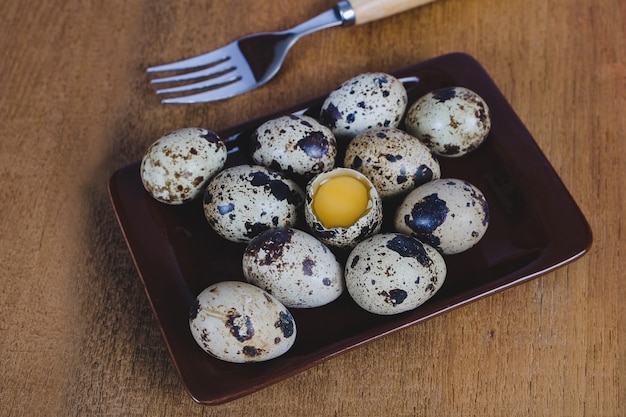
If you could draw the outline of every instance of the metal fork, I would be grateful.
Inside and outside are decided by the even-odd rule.
[[[151,67],[146,70],[150,73],[187,70],[201,68],[195,71],[183,73],[151,80],[151,84],[178,83],[188,81],[197,81],[167,88],[158,89],[156,94],[174,94],[201,91],[197,93],[163,99],[162,103],[186,104],[215,101],[229,98],[247,92],[264,84],[274,77],[279,70],[289,50],[301,37],[326,28],[365,23],[395,14],[430,2],[435,0],[343,0],[336,3],[335,7],[303,23],[285,31],[261,33],[249,35],[208,53],[173,63]]]

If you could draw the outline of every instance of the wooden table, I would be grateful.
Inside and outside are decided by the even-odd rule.
[[[171,1],[109,1],[50,0],[45,2],[9,0],[0,3],[0,184],[2,190],[0,232],[0,414],[6,416],[208,416],[413,415],[532,416],[626,416],[626,329],[624,325],[625,182],[626,34],[626,3],[622,0],[444,0],[365,26],[324,31],[302,40],[292,51],[280,75],[266,87],[228,101],[196,106],[164,106],[155,97],[143,68],[216,48],[244,33],[285,28],[333,6],[333,0],[302,2],[267,0],[223,2]],[[589,220],[595,239],[589,254],[566,267],[359,348],[263,390],[230,403],[212,407],[198,405],[187,395],[173,366],[109,203],[106,186],[113,171],[140,158],[148,145],[167,131],[186,126],[202,126],[219,130],[326,93],[351,76],[369,70],[392,71],[454,50],[469,53],[483,64],[527,126]]]

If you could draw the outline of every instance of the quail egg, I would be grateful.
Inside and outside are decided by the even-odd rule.
[[[197,297],[196,302],[191,310],[189,321],[190,329],[194,339],[204,351],[221,360],[237,363],[258,362],[273,359],[287,352],[296,340],[296,324],[289,310],[276,298],[259,288],[249,283],[234,281],[223,281],[205,288]]]
[[[322,105],[320,115],[320,121],[329,127],[338,139],[351,138],[365,130],[377,127],[398,127],[407,105],[408,98],[406,90],[402,82],[388,74],[380,72],[371,72],[358,75],[346,81],[328,95]]]
[[[317,174],[334,168],[337,151],[336,140],[331,130],[312,117],[304,115],[286,115],[268,121],[259,126],[251,136],[252,152],[252,159],[257,164],[290,174],[294,173],[309,178]]]
[[[433,156],[429,149],[416,138],[397,128],[374,128],[361,133],[351,140],[346,150],[344,161],[344,166],[357,170],[367,176],[377,189],[382,198],[387,198],[405,194],[416,187],[431,180],[440,178],[441,173],[439,163]]]
[[[298,219],[298,212],[304,202],[304,192],[294,181],[287,178],[281,173],[262,166],[250,165],[240,165],[225,169],[209,181],[204,194],[203,204],[205,217],[213,230],[226,239],[236,242],[248,242],[254,237],[263,231],[273,227],[287,227],[296,226]]]
[[[412,237],[398,233],[382,233],[373,236],[355,246],[347,258],[345,269],[346,286],[349,294],[358,305],[369,312],[381,315],[392,315],[415,309],[433,296],[443,285],[447,272],[447,268],[442,255],[433,248]]]
[[[290,228],[272,228],[255,237],[247,246],[244,252],[242,263],[244,275],[247,281],[263,289],[274,296],[289,308],[308,308],[317,307],[330,303],[340,296],[344,292],[343,268],[329,248],[313,236],[301,230]]]
[[[326,244],[338,248],[349,248],[380,230],[383,216],[381,199],[375,187],[367,177],[356,170],[340,167],[318,175],[307,184],[306,191],[306,202],[304,207],[305,219],[314,236]]]
[[[405,125],[407,132],[415,136],[428,146],[434,154],[449,157],[457,157],[462,156],[478,148],[486,138],[491,128],[490,110],[487,104],[478,94],[471,90],[463,87],[445,87],[426,94],[413,103],[406,112]]]
[[[155,141],[148,149],[142,160],[140,168],[140,175],[144,187],[151,196],[161,202],[173,205],[179,205],[191,200],[202,194],[203,189],[209,179],[224,167],[227,157],[227,150],[224,143],[215,132],[200,128],[183,128],[169,133]]]
[[[466,181],[458,179],[439,179],[423,185],[410,192],[397,209],[394,221],[396,231],[413,236],[434,247],[445,255],[451,255],[465,251],[477,244],[487,231],[490,219],[488,204],[483,194],[478,188]]]

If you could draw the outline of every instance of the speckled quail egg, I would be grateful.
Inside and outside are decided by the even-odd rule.
[[[487,104],[478,94],[471,90],[463,87],[445,87],[426,94],[414,102],[407,111],[405,119],[405,127],[408,132],[415,136],[428,146],[434,154],[449,157],[457,157],[462,156],[478,148],[486,138],[491,128],[490,110]]]
[[[255,237],[247,246],[244,252],[242,262],[244,275],[247,281],[265,290],[274,296],[289,308],[308,308],[317,307],[330,303],[339,297],[344,292],[343,268],[329,248],[313,236],[301,230],[290,228],[272,228]]]
[[[328,95],[321,107],[320,118],[321,122],[329,127],[339,140],[353,137],[365,130],[377,127],[398,127],[407,105],[408,99],[407,93],[403,83],[391,75],[379,72],[371,72],[358,75],[346,81]]]
[[[285,115],[268,121],[259,126],[251,136],[252,158],[256,164],[261,165],[290,174],[294,173],[309,178],[317,174],[334,168],[337,151],[336,139],[330,129],[312,117],[304,115]]]
[[[202,128],[183,128],[169,133],[155,141],[148,149],[142,160],[140,168],[140,175],[144,187],[151,196],[157,200],[167,204],[177,205],[189,201],[202,194],[202,190],[211,177],[224,167],[227,157],[227,150],[225,144],[216,133]]]
[[[424,242],[434,247],[447,256],[465,251],[477,244],[487,231],[490,219],[488,204],[483,194],[478,188],[466,181],[458,179],[439,179],[423,185],[410,192],[397,209],[394,221],[395,229],[399,232],[414,236]]]
[[[197,297],[196,302],[190,313],[189,323],[191,332],[195,340],[204,351],[221,360],[237,363],[258,362],[273,359],[287,352],[296,340],[296,324],[289,310],[276,298],[259,288],[246,282],[230,281],[223,281],[205,288]]]
[[[296,226],[298,219],[298,212],[304,201],[304,192],[294,181],[287,178],[281,173],[262,166],[250,165],[240,165],[225,169],[210,180],[205,190],[203,202],[205,216],[213,230],[226,239],[236,242],[247,242],[263,231],[273,227],[287,227]]]
[[[412,237],[398,233],[382,233],[371,237],[357,245],[348,256],[345,267],[345,276],[348,293],[358,305],[369,312],[381,315],[397,314],[415,309],[433,296],[443,285],[447,272],[447,268],[442,255],[433,248]]]
[[[344,161],[344,166],[357,170],[367,176],[377,189],[382,198],[388,198],[405,194],[416,187],[431,180],[440,178],[441,173],[439,163],[433,156],[429,149],[416,138],[397,128],[374,128],[361,133],[351,140],[346,150]]]
[[[307,184],[306,191],[306,202],[304,207],[305,219],[307,224],[315,236],[327,245],[338,248],[349,248],[380,230],[382,223],[382,201],[375,187],[367,177],[356,170],[340,167],[318,175]]]

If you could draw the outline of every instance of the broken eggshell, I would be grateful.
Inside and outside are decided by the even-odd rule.
[[[366,176],[355,170],[347,168],[336,168],[330,171],[320,174],[308,182],[306,189],[306,201],[304,207],[305,220],[313,235],[327,245],[337,248],[351,248],[361,241],[374,234],[379,232],[382,225],[383,215],[382,200],[375,187]],[[339,177],[346,177],[355,179],[365,188],[367,197],[364,209],[352,223],[341,226],[335,226],[326,224],[314,207],[319,190],[326,182]],[[330,211],[336,208],[330,200]]]

